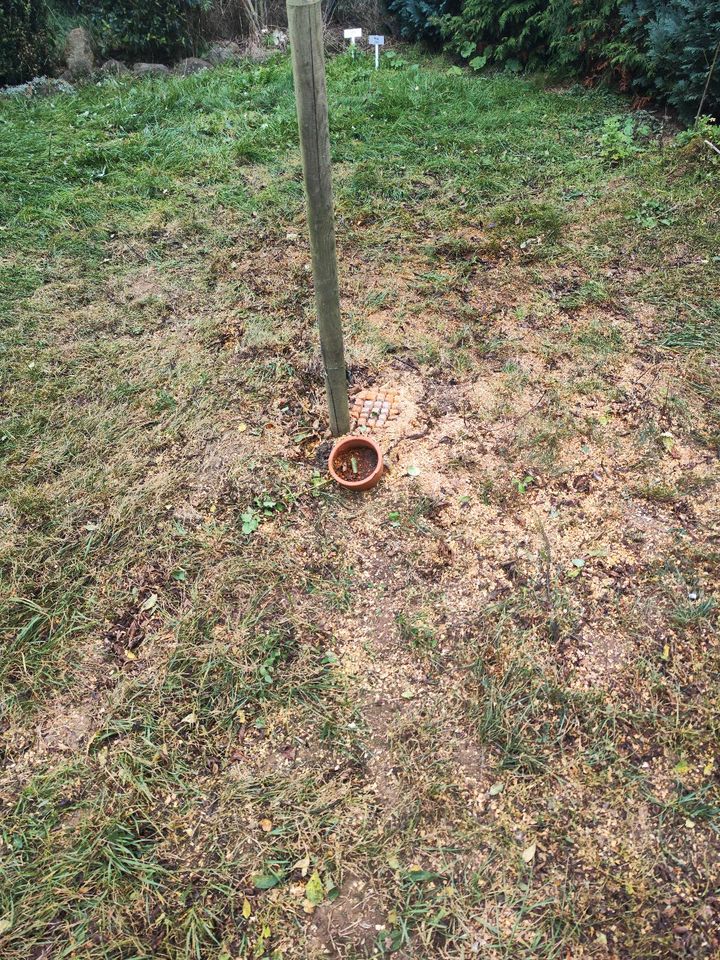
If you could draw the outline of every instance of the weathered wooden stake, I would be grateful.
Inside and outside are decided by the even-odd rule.
[[[324,62],[323,31],[320,0],[287,0],[288,20],[305,187],[308,206],[308,219],[319,330],[329,410],[331,432],[337,436],[349,431],[348,395],[340,309],[332,193],[327,99]]]

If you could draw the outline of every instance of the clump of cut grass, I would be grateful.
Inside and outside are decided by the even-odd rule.
[[[637,488],[637,492],[639,496],[646,500],[662,504],[667,504],[676,502],[680,497],[680,493],[675,486],[662,482],[650,482],[642,485]]]

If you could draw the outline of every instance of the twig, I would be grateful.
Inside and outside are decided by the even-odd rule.
[[[701,99],[699,105],[695,120],[696,124],[699,119],[708,91],[710,83],[720,52],[720,40],[715,49],[714,56],[708,74]]]
[[[556,643],[559,639],[559,625],[555,616],[555,607],[552,594],[552,554],[550,542],[547,533],[540,517],[536,513],[535,518],[536,526],[542,538],[544,544],[545,552],[544,558],[541,552],[541,558],[544,577],[544,581],[549,620],[549,627],[552,640]]]
[[[720,155],[720,148],[708,140],[703,140],[704,144],[711,148],[713,150]]]
[[[543,558],[543,568],[545,584],[546,598],[549,606],[552,607],[552,590],[551,586],[552,570],[552,559],[551,546],[544,526],[539,516],[535,515],[536,526],[542,538],[545,549],[545,557]]]

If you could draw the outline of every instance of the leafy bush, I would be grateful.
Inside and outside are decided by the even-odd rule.
[[[480,53],[481,62],[473,65],[480,66],[492,62],[515,68],[520,66],[543,67],[548,66],[560,73],[590,73],[605,69],[630,54],[629,44],[620,40],[621,22],[619,11],[622,0],[497,0],[465,0],[458,14],[440,18],[440,28],[449,48],[467,60]]]
[[[621,38],[622,21],[620,14],[621,0],[550,0],[541,18],[542,34],[547,38],[552,68],[561,73],[579,72],[584,75],[595,74],[615,67],[621,73],[633,55],[632,47]]]
[[[453,0],[389,0],[388,9],[397,16],[400,29],[400,35],[405,39],[413,41],[422,40],[433,45],[439,45],[442,39],[442,35],[438,27],[438,18],[447,13]]]
[[[544,40],[541,23],[545,0],[465,0],[459,13],[455,15],[447,14],[438,19],[438,26],[448,48],[465,59],[472,60],[473,67],[480,67],[489,62],[503,63],[512,68],[519,68],[524,65],[537,66],[544,58]]]
[[[197,14],[208,6],[207,0],[85,0],[84,9],[91,19],[96,38],[103,52],[125,55],[129,57],[162,58],[171,58],[189,50],[192,45],[192,28]]]
[[[46,0],[3,0],[0,4],[0,83],[13,83],[22,82],[45,71],[48,65],[50,45],[48,34],[48,13]]]
[[[631,0],[622,10],[626,35],[634,41],[641,51],[638,74],[633,84],[636,88],[669,103],[685,120],[695,118],[720,42],[720,0]],[[703,111],[717,113],[720,109],[720,63],[716,63],[707,91]]]

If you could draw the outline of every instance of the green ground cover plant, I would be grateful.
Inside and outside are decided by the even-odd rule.
[[[390,70],[342,55],[328,65],[341,290],[352,389],[391,385],[402,399],[396,432],[382,438],[390,470],[376,489],[358,500],[327,482],[324,392],[315,326],[290,63],[282,56],[187,77],[105,80],[59,98],[4,100],[0,106],[0,638],[0,955],[5,959],[404,957],[711,959],[718,953],[718,572],[720,274],[718,160],[696,133],[680,138],[651,116],[630,115],[619,97],[527,76],[456,74],[446,60],[404,53]]]

